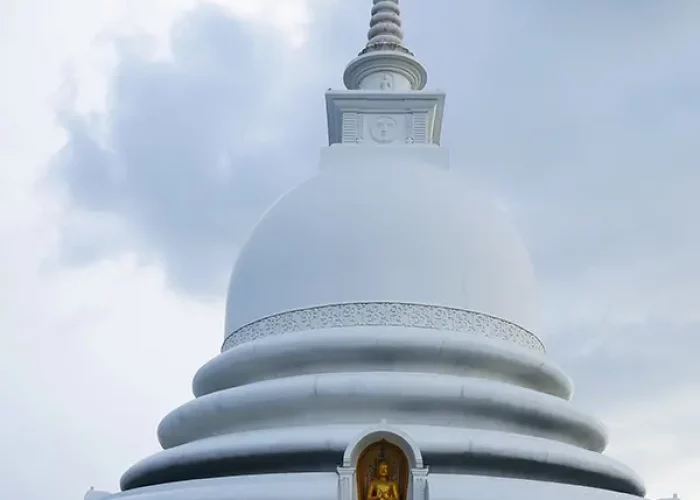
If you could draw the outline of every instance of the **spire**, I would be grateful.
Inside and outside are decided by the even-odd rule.
[[[370,28],[367,35],[368,41],[365,51],[374,50],[398,50],[407,51],[403,45],[403,40],[404,36],[402,28],[401,13],[398,0],[374,0],[374,5],[372,9],[372,14],[370,22]]]
[[[366,46],[346,67],[344,75],[345,90],[340,91],[330,90],[326,93],[329,145],[376,146],[396,145],[425,146],[439,146],[445,97],[444,91],[424,91],[427,80],[427,73],[424,67],[404,44],[404,37],[399,0],[373,0]],[[435,148],[428,154],[435,155],[432,162],[448,168],[447,149]]]
[[[401,12],[399,5],[399,0],[373,0],[373,4],[366,46],[354,60],[347,67],[344,74],[344,83],[349,90],[368,90],[399,91],[422,90],[427,82],[427,72],[423,66],[403,44],[404,34],[402,27]]]

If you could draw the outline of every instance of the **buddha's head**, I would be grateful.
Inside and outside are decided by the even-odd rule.
[[[387,462],[385,461],[380,461],[377,466],[377,476],[381,479],[388,479],[389,475],[389,466]]]

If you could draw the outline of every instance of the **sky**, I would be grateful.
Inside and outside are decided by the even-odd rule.
[[[116,492],[120,475],[133,463],[157,451],[156,425],[167,412],[191,398],[191,378],[198,367],[216,355],[223,339],[224,290],[236,255],[260,214],[282,193],[315,171],[319,149],[325,142],[324,90],[342,87],[342,68],[363,47],[370,6],[369,0],[224,0],[202,3],[195,0],[6,0],[0,4],[0,63],[6,70],[0,82],[0,315],[3,411],[0,497],[30,500],[81,498],[89,486]],[[678,493],[685,500],[700,499],[700,408],[697,357],[700,347],[700,234],[695,214],[700,214],[700,141],[699,3],[694,0],[577,0],[565,3],[552,0],[402,0],[407,43],[429,69],[429,86],[448,92],[443,144],[450,147],[454,171],[483,185],[512,218],[531,251],[542,295],[542,336],[551,357],[575,379],[575,404],[604,420],[612,434],[608,454],[628,464],[645,478],[651,499]]]

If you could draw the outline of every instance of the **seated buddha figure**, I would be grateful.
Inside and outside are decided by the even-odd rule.
[[[389,464],[385,461],[380,461],[377,465],[375,477],[371,481],[368,488],[367,500],[400,500],[399,495],[399,489],[397,483],[390,478],[389,469]]]

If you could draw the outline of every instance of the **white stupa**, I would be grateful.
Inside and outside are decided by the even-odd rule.
[[[344,72],[345,90],[326,93],[329,146],[321,151],[321,172],[284,196],[261,219],[235,264],[228,296],[223,351],[199,370],[193,384],[195,399],[169,413],[157,430],[163,451],[135,465],[122,476],[121,491],[108,499],[159,500],[391,500],[630,499],[645,495],[641,480],[627,467],[601,454],[608,441],[604,426],[568,403],[573,389],[568,377],[550,361],[537,334],[536,288],[528,253],[503,214],[451,172],[447,150],[440,143],[445,94],[424,89],[427,77],[424,67],[404,45],[398,0],[374,0],[368,45]]]

